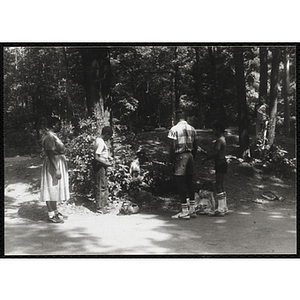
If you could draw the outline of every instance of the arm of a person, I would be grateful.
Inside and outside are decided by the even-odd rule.
[[[195,160],[197,154],[198,148],[196,136],[196,133],[195,136],[193,144],[193,147],[192,154]]]
[[[61,179],[61,174],[59,169],[58,168],[56,159],[54,154],[55,146],[55,142],[53,138],[49,137],[47,137],[44,143],[45,151],[46,156],[48,157],[51,165],[55,171],[55,176],[57,179]]]
[[[45,150],[46,154],[49,159],[50,163],[55,171],[57,174],[57,172],[60,173],[57,167],[57,164],[56,159],[54,153],[54,151],[52,150]]]
[[[95,159],[99,162],[106,167],[109,167],[113,165],[111,163],[108,159],[108,161],[101,159],[100,155],[96,153],[95,155]]]
[[[169,156],[171,164],[172,163],[174,163],[175,157],[175,140],[171,139],[170,142],[170,151]]]
[[[169,144],[169,148],[170,150],[169,155],[170,163],[174,163],[175,157],[176,142],[177,136],[176,137],[176,132],[174,132],[171,128],[168,134]]]
[[[100,154],[95,152],[98,150],[100,152],[101,152],[103,148],[102,149],[103,145],[99,144],[99,141],[98,143],[96,139],[93,145],[94,154],[95,160],[96,160],[100,163],[106,167],[110,167],[111,165],[108,161],[101,159]],[[100,149],[97,148],[101,147],[100,148]]]

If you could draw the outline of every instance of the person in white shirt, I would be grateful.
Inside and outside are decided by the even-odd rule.
[[[108,201],[108,185],[107,172],[107,168],[112,166],[113,158],[109,154],[109,149],[106,143],[109,139],[111,139],[113,135],[113,129],[109,126],[105,126],[102,130],[100,137],[96,139],[94,146],[94,167],[93,165],[95,176],[95,193],[96,207],[96,211],[101,214],[107,213],[109,212]]]

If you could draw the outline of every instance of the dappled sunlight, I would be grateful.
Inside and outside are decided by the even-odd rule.
[[[296,230],[286,230],[287,233],[296,234]]]
[[[21,182],[17,183],[13,183],[8,185],[7,186],[5,189],[5,194],[9,196],[9,194],[15,192],[19,194],[17,195],[20,195],[27,191],[29,184],[25,183],[20,183]]]
[[[266,185],[260,184],[259,184],[255,186],[258,187],[256,188],[262,189],[266,188]]]
[[[291,215],[287,214],[287,215],[281,212],[270,212],[268,213],[269,215],[269,219],[283,219],[287,218],[292,219],[296,219],[296,216],[295,215]]]
[[[33,165],[26,167],[30,169],[35,169],[43,167],[42,166],[42,164],[38,165]]]
[[[25,254],[32,255],[105,255],[190,254],[223,254],[230,253],[236,248],[235,253],[271,253],[273,248],[265,248],[260,243],[268,243],[275,232],[286,239],[282,234],[296,235],[293,227],[282,229],[279,220],[284,216],[285,212],[266,212],[262,210],[249,213],[244,211],[231,213],[222,218],[199,216],[195,219],[185,220],[171,220],[171,214],[167,213],[160,215],[149,213],[126,216],[109,215],[69,215],[69,220],[62,224],[51,224],[41,221],[35,222],[27,219],[25,233],[24,229],[24,221],[19,223],[17,219],[6,219],[6,230],[10,233],[5,235],[5,255],[21,255]],[[275,225],[266,224],[262,227],[256,227],[262,220],[273,220]],[[255,248],[252,242],[255,238],[259,240],[259,247]],[[282,243],[275,247],[286,247]],[[233,229],[235,233],[231,234]]]
[[[31,185],[26,183],[19,182],[17,183],[8,184],[5,188],[4,196],[5,204],[5,208],[9,208],[12,204],[21,203],[31,201],[35,201],[39,200],[39,195],[38,190],[35,194],[30,190],[32,186]]]
[[[275,219],[286,218],[284,216],[280,215],[273,215],[269,217],[272,218],[277,218]]]
[[[273,186],[285,188],[291,188],[292,186],[291,185],[287,185],[282,183],[270,183],[271,186]]]
[[[225,219],[219,219],[213,222],[219,224],[225,223],[228,221]]]

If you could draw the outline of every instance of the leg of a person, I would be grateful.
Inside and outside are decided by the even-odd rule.
[[[189,214],[188,205],[186,198],[187,194],[186,184],[186,180],[185,176],[175,176],[175,180],[178,188],[180,200],[181,202],[181,212],[173,216],[172,215],[172,219],[179,219],[181,218],[188,219],[190,218]]]
[[[95,180],[94,186],[95,190],[95,196],[96,208],[99,209],[100,207],[101,198],[100,187],[100,170],[96,171],[98,172],[95,172],[94,180]]]
[[[188,194],[188,196],[190,200],[194,200],[195,199],[194,194],[193,176],[194,175],[187,175],[186,178],[186,183]]]
[[[54,210],[52,206],[52,202],[54,201],[46,201],[46,204],[48,212],[53,212]]]
[[[54,212],[55,211],[57,210],[57,201],[51,201],[51,205]]]
[[[188,160],[186,155],[184,154],[180,154],[176,156],[175,160],[174,171],[175,177],[175,181],[177,185],[180,199],[181,203],[181,212],[171,217],[174,219],[182,218],[186,219],[190,218],[188,209],[188,205],[186,197],[187,197],[186,176],[186,168],[187,162]]]
[[[108,202],[108,185],[107,170],[103,168],[104,170],[102,180],[101,190],[103,194],[102,200],[103,198],[103,207],[107,206]]]
[[[47,208],[48,212],[52,212],[56,210],[57,208],[57,202],[55,201],[46,201]]]
[[[218,194],[223,192],[224,191],[223,187],[224,179],[224,173],[218,172],[216,172],[216,191]]]
[[[216,182],[217,196],[216,194],[217,206],[216,215],[224,216],[225,214],[228,210],[226,200],[226,194],[224,191],[223,182],[224,184],[224,175],[226,175],[222,172],[218,171],[217,173],[216,171]]]
[[[185,176],[175,176],[175,181],[178,189],[179,195],[180,200],[182,204],[186,203],[187,190],[186,187],[186,180]]]
[[[194,170],[194,161],[193,157],[191,153],[188,153],[187,156],[186,174],[186,183],[188,194],[188,198],[189,196],[190,200],[194,200],[194,188],[193,184]]]
[[[106,174],[106,169],[102,167],[99,171],[99,198],[98,207],[102,209],[107,205],[107,196],[108,196],[107,192],[108,186],[108,182]]]

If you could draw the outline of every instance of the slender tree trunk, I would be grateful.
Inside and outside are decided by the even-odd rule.
[[[216,58],[217,60],[219,53],[220,55],[220,48],[216,47],[208,47],[208,51],[211,65],[212,73],[212,96],[215,114],[217,119],[223,119],[225,124],[226,116],[223,100],[223,98],[220,89],[218,79],[218,74],[216,64]]]
[[[288,95],[289,97],[289,86],[290,82],[289,77],[289,56],[286,49],[285,48],[284,63],[284,67],[283,86],[284,108],[284,133],[286,137],[290,137],[290,113]]]
[[[263,104],[267,103],[267,76],[268,78],[267,69],[267,51],[268,51],[267,47],[261,47],[259,48],[260,62],[260,76],[259,95],[259,106]]]
[[[257,137],[262,130],[264,128],[262,127],[263,117],[259,110],[257,109],[262,106],[260,105],[267,104],[267,80],[268,76],[267,61],[267,53],[268,51],[267,47],[261,47],[259,48],[260,62],[260,75],[259,96],[259,100],[256,109],[256,135]]]
[[[249,142],[248,121],[248,110],[246,100],[245,80],[244,75],[244,69],[243,62],[244,64],[243,53],[243,48],[239,47],[234,47],[234,56],[236,76],[237,99],[238,109],[238,120],[239,134],[240,154],[243,158],[250,157],[249,148]]]
[[[174,84],[175,102],[175,109],[179,109],[179,70],[178,63],[177,58],[178,60],[177,51],[177,47],[175,47],[174,50],[174,62],[175,60],[174,67]]]
[[[195,47],[196,57],[196,92],[198,99],[198,106],[199,112],[198,110],[199,116],[199,128],[203,128],[204,124],[204,116],[202,98],[202,84],[201,77],[200,58],[200,52],[198,47]]]
[[[171,98],[171,126],[174,126],[175,124],[175,111],[176,109],[175,104],[175,100],[173,96],[173,89],[171,85],[171,94],[170,92]],[[174,79],[173,80],[174,82]],[[174,84],[173,85],[174,87]]]
[[[278,99],[277,95],[278,83],[278,73],[279,69],[280,57],[281,52],[279,47],[274,47],[272,50],[272,68],[271,73],[270,94],[269,115],[270,118],[268,134],[268,143],[271,147],[272,146],[275,140],[275,129],[276,125],[277,109],[277,103]]]
[[[67,115],[67,120],[70,121],[70,120],[73,115],[73,110],[70,90],[70,83],[69,72],[69,68],[67,56],[66,49],[65,47],[62,48],[63,50],[64,63],[66,78],[66,91],[67,101],[66,105]]]

